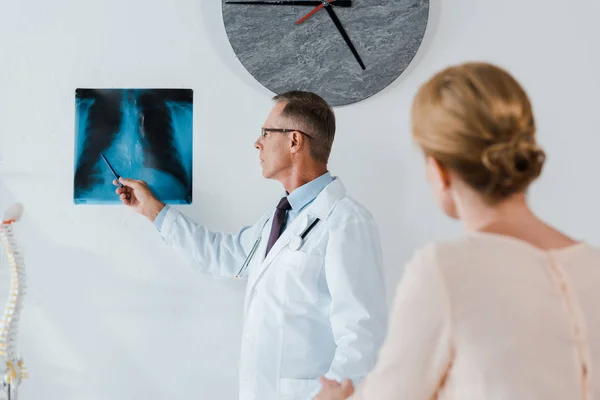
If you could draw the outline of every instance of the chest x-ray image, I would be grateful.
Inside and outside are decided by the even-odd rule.
[[[112,166],[115,173],[119,176],[146,181],[156,196],[166,204],[190,204],[192,200],[193,91],[189,89],[76,89],[75,159],[74,204],[121,204],[112,182],[115,177],[108,164]]]

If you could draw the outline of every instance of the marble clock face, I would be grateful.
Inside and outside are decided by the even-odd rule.
[[[290,0],[238,1],[222,0],[222,11],[226,32],[231,45],[241,63],[262,85],[277,94],[290,90],[304,90],[318,93],[334,106],[349,104],[362,100],[377,93],[393,82],[408,66],[418,49],[424,36],[429,14],[429,0],[334,0],[298,1]],[[320,5],[320,9],[300,23],[296,23]],[[350,44],[344,39],[345,34]]]

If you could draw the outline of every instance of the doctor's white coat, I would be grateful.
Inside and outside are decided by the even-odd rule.
[[[265,253],[274,210],[265,214],[258,222],[233,234],[210,232],[170,207],[160,230],[162,238],[200,269],[220,278],[234,278],[256,244],[256,250],[242,276],[248,279],[245,302],[245,316],[240,365],[240,400],[310,400],[320,389],[319,377],[359,381],[374,367],[378,351],[386,332],[387,314],[379,234],[371,214],[362,206],[348,196],[341,181],[336,177],[319,195],[286,229],[265,258]],[[317,218],[321,219],[308,234],[299,250],[292,250],[288,243],[303,232]]]

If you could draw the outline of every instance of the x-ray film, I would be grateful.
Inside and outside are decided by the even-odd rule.
[[[112,183],[114,176],[106,161],[108,161],[118,176],[146,181],[156,197],[168,204],[190,204],[192,199],[193,97],[192,89],[76,89],[75,159],[74,200],[75,204],[116,204],[121,202]]]

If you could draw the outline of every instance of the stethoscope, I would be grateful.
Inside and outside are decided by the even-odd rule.
[[[289,240],[288,247],[293,251],[298,251],[301,247],[305,239],[308,234],[317,224],[321,220],[317,217],[301,234],[293,237]],[[262,238],[262,233],[266,225],[270,219],[269,217],[264,223],[259,236],[256,240],[250,252],[246,258],[240,269],[236,275],[236,278],[239,278],[244,270],[248,267],[258,247]]]

